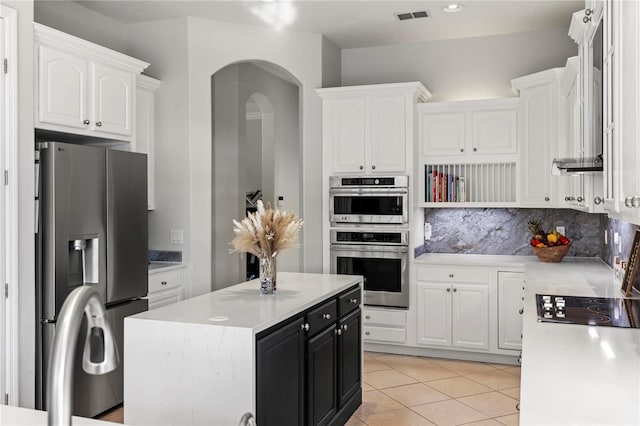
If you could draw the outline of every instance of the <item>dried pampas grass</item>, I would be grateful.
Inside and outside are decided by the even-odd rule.
[[[230,244],[234,247],[229,252],[248,252],[259,258],[275,258],[279,252],[293,245],[303,224],[302,219],[298,219],[295,214],[272,209],[268,204],[266,208],[260,199],[258,203],[258,210],[254,213],[247,213],[247,217],[239,222],[234,220],[234,231],[236,235]]]

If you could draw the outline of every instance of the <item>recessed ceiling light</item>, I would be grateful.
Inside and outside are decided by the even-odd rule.
[[[460,4],[450,4],[442,8],[443,11],[448,13],[452,13],[459,12],[464,8],[464,6]]]

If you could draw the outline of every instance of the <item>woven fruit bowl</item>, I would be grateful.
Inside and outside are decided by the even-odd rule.
[[[561,245],[550,247],[531,247],[541,262],[545,262],[554,263],[561,262],[564,257],[570,248],[570,244],[568,245]]]

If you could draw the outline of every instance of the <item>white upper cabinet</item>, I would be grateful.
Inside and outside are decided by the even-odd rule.
[[[492,160],[501,155],[514,155],[517,151],[517,124],[518,98],[508,98],[480,101],[449,102],[443,103],[431,103],[418,105],[419,141],[419,156],[425,162],[446,157],[454,161],[466,160],[473,161],[486,161],[487,157],[483,159],[482,155],[491,156]]]
[[[415,103],[426,101],[431,95],[421,83],[414,83],[403,83],[318,89],[317,92],[323,101],[323,145],[326,174],[351,174],[406,173],[413,144]]]
[[[525,207],[557,207],[559,203],[559,176],[552,176],[552,163],[557,154],[558,141],[561,135],[562,116],[561,118],[559,81],[564,70],[560,67],[512,80],[512,85],[520,94],[519,127],[520,157],[520,206]]]
[[[135,75],[140,73],[149,64],[42,25],[34,23],[34,34],[37,69],[35,83],[35,128],[115,140],[132,141],[133,131],[135,104]]]

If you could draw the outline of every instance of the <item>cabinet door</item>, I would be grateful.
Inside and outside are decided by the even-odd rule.
[[[92,77],[93,85],[92,89],[93,101],[93,121],[94,130],[102,132],[128,136],[132,134],[133,80],[132,74],[94,61],[92,65]]]
[[[422,112],[419,119],[419,133],[421,152],[422,156],[428,157],[441,156],[463,156],[465,147],[466,135],[465,116],[465,112],[435,113],[430,113]]]
[[[489,345],[488,330],[489,332],[489,290],[487,284],[463,284],[453,283],[452,312],[452,328],[453,346],[478,349],[488,349]]]
[[[155,292],[149,292],[148,299],[148,306],[149,310],[177,303],[183,300],[183,290],[182,286],[178,286],[167,290]]]
[[[396,96],[374,97],[369,98],[368,107],[367,138],[369,151],[367,157],[367,172],[395,172],[404,173],[406,169],[406,119],[405,96]]]
[[[522,315],[524,287],[524,274],[512,272],[498,272],[498,348],[505,349],[521,350],[522,346]]]
[[[352,396],[356,394],[361,387],[361,357],[362,353],[361,342],[361,312],[359,309],[341,320],[338,325],[340,334],[339,338],[338,353],[338,394],[339,402],[338,407],[341,408]]]
[[[261,338],[257,342],[257,390],[256,421],[259,426],[295,426],[304,424],[304,386],[305,336],[302,327],[304,319],[300,318],[295,321],[284,326]]]
[[[363,97],[359,99],[335,99],[330,101],[331,108],[330,115],[331,119],[329,129],[324,130],[331,132],[332,162],[332,169],[334,173],[365,172],[365,101]]]
[[[528,207],[551,207],[554,200],[551,171],[553,157],[552,148],[553,123],[554,105],[554,88],[552,84],[548,83],[525,89],[521,91],[521,114],[520,125],[523,145],[521,151],[521,165],[523,169],[521,183],[521,205]]]
[[[38,122],[82,129],[86,128],[85,120],[89,120],[87,105],[88,99],[87,89],[88,85],[88,70],[87,61],[75,55],[46,46],[40,45],[38,49]]]
[[[507,154],[512,154],[516,152],[517,142],[517,110],[506,109],[505,110],[485,111],[481,111],[471,112],[472,139],[472,155],[478,155]]]
[[[307,389],[307,425],[327,425],[337,413],[337,344],[337,329],[332,325],[308,342]]]
[[[155,186],[154,181],[155,177],[154,132],[155,119],[154,115],[155,109],[155,97],[152,91],[138,88],[136,91],[136,119],[134,151],[147,154],[147,166],[148,198],[148,210],[153,210],[155,207]]]
[[[417,340],[420,344],[440,346],[451,346],[451,288],[450,284],[426,282],[420,282],[417,287],[418,299],[418,333]]]

